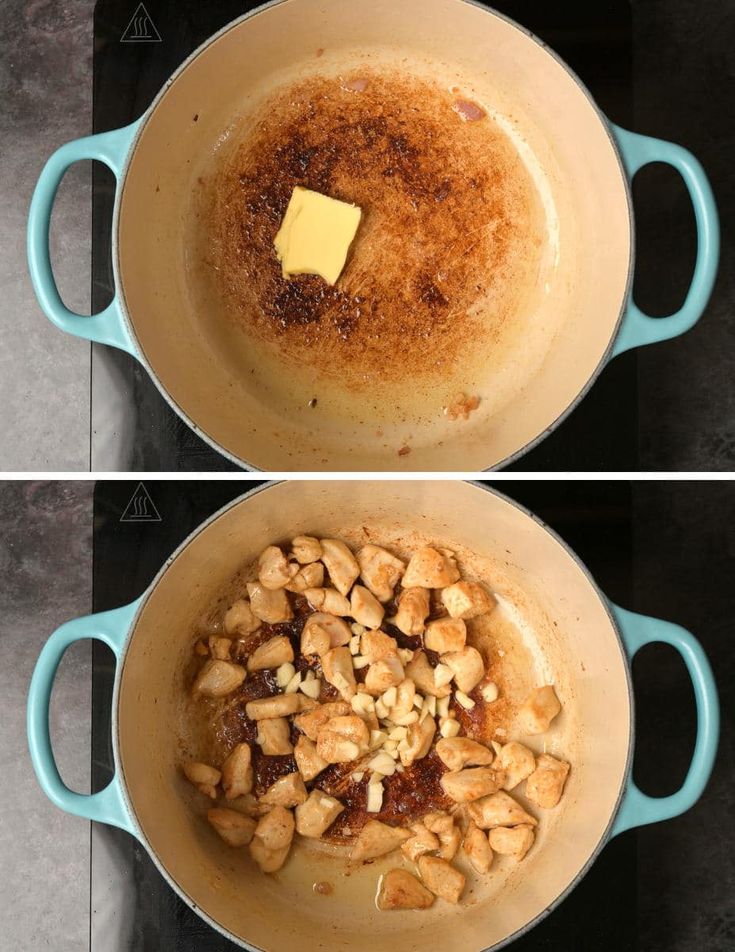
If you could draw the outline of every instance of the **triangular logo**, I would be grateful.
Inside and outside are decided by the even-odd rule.
[[[119,521],[122,522],[162,522],[161,517],[148,491],[142,482],[139,482]]]
[[[157,43],[162,42],[160,35],[143,3],[140,3],[127,26],[121,38],[120,42],[125,43]]]

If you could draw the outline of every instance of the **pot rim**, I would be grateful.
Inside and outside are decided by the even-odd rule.
[[[140,138],[160,102],[170,87],[201,53],[228,32],[255,16],[290,0],[268,0],[224,26],[201,44],[181,63],[165,82],[140,118],[126,155],[115,196],[113,210],[111,251],[114,285],[118,290],[119,309],[125,327],[136,348],[136,356],[167,403],[192,431],[223,457],[249,473],[264,471],[224,447],[199,426],[167,391],[142,349],[129,314],[119,268],[119,221],[121,204],[130,165]],[[483,468],[484,472],[503,470],[540,444],[548,435],[558,428],[583,400],[608,363],[626,311],[631,291],[635,266],[635,226],[631,187],[617,143],[612,133],[610,121],[600,108],[586,85],[558,53],[529,30],[510,17],[486,5],[479,0],[453,0],[471,5],[513,27],[538,46],[558,64],[578,87],[597,116],[608,139],[617,163],[625,191],[629,229],[629,252],[626,285],[622,296],[618,315],[606,347],[587,381],[566,408],[546,427],[526,444],[493,465]]]
[[[283,484],[288,484],[291,480],[269,480],[235,498],[212,514],[200,524],[182,541],[165,561],[142,595],[126,636],[122,651],[116,665],[111,712],[111,735],[114,764],[122,799],[132,822],[135,836],[167,883],[182,900],[217,932],[249,952],[265,952],[262,948],[251,944],[232,933],[206,913],[176,881],[159,859],[141,828],[128,792],[119,752],[118,711],[120,685],[129,647],[140,616],[151,595],[169,568],[184,550],[208,527],[235,507],[263,492]],[[629,709],[629,731],[626,761],[621,783],[608,823],[593,851],[571,881],[547,907],[514,932],[497,943],[486,948],[482,952],[498,952],[534,928],[562,903],[585,876],[609,840],[612,828],[619,811],[631,771],[635,745],[635,707],[631,668],[618,625],[607,598],[575,551],[546,523],[525,506],[496,488],[475,480],[466,480],[467,484],[496,496],[529,518],[548,534],[571,558],[598,598],[606,614],[621,654],[625,675]]]

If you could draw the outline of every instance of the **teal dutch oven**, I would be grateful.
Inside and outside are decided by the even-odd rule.
[[[28,702],[28,731],[31,757],[39,782],[52,802],[69,813],[122,828],[139,840],[172,888],[207,922],[244,948],[281,952],[307,948],[379,952],[397,948],[426,952],[440,947],[466,952],[501,948],[536,924],[565,898],[612,838],[637,826],[667,820],[693,807],[706,787],[716,754],[719,725],[718,697],[710,664],[694,636],[674,623],[637,614],[610,603],[567,544],[530,513],[496,491],[468,483],[407,481],[285,482],[254,489],[211,517],[176,550],[141,597],[121,608],[65,623],[50,637],[35,665]],[[188,702],[192,646],[208,609],[232,591],[231,580],[270,543],[304,533],[343,538],[355,547],[365,541],[365,526],[370,540],[403,554],[429,541],[455,550],[464,576],[484,578],[498,595],[503,616],[516,619],[515,650],[500,651],[502,624],[485,636],[471,625],[471,637],[494,658],[502,697],[514,708],[523,702],[528,683],[553,682],[563,708],[549,733],[526,742],[569,760],[572,766],[562,801],[554,811],[542,811],[535,845],[520,864],[498,856],[488,874],[477,876],[458,852],[455,862],[468,873],[464,900],[448,914],[442,901],[426,912],[379,912],[373,902],[380,873],[404,861],[400,852],[356,867],[347,863],[341,850],[298,838],[284,868],[275,876],[261,875],[245,851],[228,848],[204,820],[209,802],[182,777],[181,758],[207,755],[201,740],[201,711]],[[106,789],[88,796],[70,791],[60,778],[49,739],[49,702],[56,669],[69,644],[93,637],[111,647],[117,662],[111,717],[115,775]],[[696,704],[696,739],[687,775],[679,791],[662,798],[649,797],[633,783],[634,705],[630,665],[639,649],[653,643],[671,646],[681,655],[690,676]],[[316,896],[313,885],[326,880],[334,886],[330,897]]]

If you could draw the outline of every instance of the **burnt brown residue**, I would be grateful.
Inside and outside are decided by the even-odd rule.
[[[361,387],[402,375],[441,377],[468,350],[494,338],[516,305],[515,264],[527,251],[532,206],[526,169],[505,134],[492,122],[459,122],[451,93],[420,79],[363,72],[339,78],[316,77],[280,91],[247,126],[247,137],[232,148],[213,177],[203,212],[210,240],[207,265],[233,319],[250,334],[273,343],[294,363],[308,362],[348,386]],[[284,279],[272,245],[296,185],[359,205],[364,213],[343,274],[334,288],[313,275]]]

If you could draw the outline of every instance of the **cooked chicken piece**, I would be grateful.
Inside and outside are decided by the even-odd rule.
[[[317,751],[315,743],[306,736],[302,735],[298,739],[294,749],[294,756],[297,767],[304,781],[309,781],[313,779],[323,770],[328,766],[327,761],[320,757]]]
[[[369,751],[370,734],[368,726],[358,715],[351,714],[346,716],[334,717],[319,730],[316,744],[318,756],[329,763],[337,763],[350,762],[358,759]]]
[[[535,770],[535,758],[532,752],[525,746],[517,742],[509,742],[503,746],[498,755],[495,766],[501,768],[507,773],[503,789],[512,790]]]
[[[321,588],[307,589],[304,594],[312,608],[321,612],[335,616],[339,616],[343,617],[351,614],[351,609],[349,600],[333,588],[323,587]]]
[[[248,845],[252,840],[257,824],[256,820],[241,813],[227,808],[211,808],[207,814],[208,820],[224,841],[233,847],[240,847]]]
[[[518,861],[522,860],[533,844],[535,836],[533,828],[528,825],[520,825],[512,828],[498,827],[491,830],[488,835],[491,848],[497,853],[514,857]]]
[[[404,716],[414,710],[415,690],[414,682],[406,677],[397,687],[395,704],[390,709],[390,718],[395,722],[396,718]]]
[[[248,582],[247,587],[252,611],[257,618],[269,624],[274,624],[287,621],[292,618],[292,612],[286,592],[282,589],[276,590],[269,590],[257,582]]]
[[[357,623],[369,629],[377,629],[382,622],[384,615],[384,608],[375,596],[365,586],[355,585],[352,590],[350,598],[351,614]]]
[[[325,679],[334,686],[343,698],[348,701],[356,694],[356,683],[351,654],[348,647],[343,646],[330,649],[322,658],[322,668]]]
[[[292,808],[306,801],[308,794],[302,778],[297,770],[289,774],[282,776],[273,783],[260,798],[262,803],[275,806],[281,806],[287,808]]]
[[[232,751],[223,764],[221,769],[223,789],[227,800],[231,800],[251,792],[253,785],[253,770],[251,764],[251,749],[247,743],[239,743]]]
[[[426,815],[423,819],[424,825],[439,838],[440,846],[439,857],[448,861],[454,858],[459,847],[461,839],[461,832],[455,824],[452,816],[445,813],[435,812]]]
[[[546,809],[554,808],[559,803],[570,768],[568,763],[557,759],[547,754],[541,754],[537,760],[535,771],[528,776],[525,792],[527,797],[541,808]]]
[[[323,586],[324,576],[324,566],[319,562],[314,562],[300,568],[285,587],[286,590],[297,593],[302,593],[311,588],[318,588]]]
[[[420,855],[431,852],[435,852],[439,850],[441,846],[440,842],[437,836],[426,828],[423,823],[416,823],[411,826],[412,836],[405,841],[401,847],[402,851],[406,857],[415,863]]]
[[[273,873],[282,867],[288,855],[292,841],[295,827],[293,813],[281,806],[276,806],[260,819],[256,827],[254,835],[250,845],[250,853],[264,873]]]
[[[344,809],[340,801],[330,796],[316,787],[311,792],[305,802],[296,808],[296,830],[300,835],[312,838],[320,838]]]
[[[273,637],[254,650],[247,659],[247,670],[251,672],[272,668],[276,668],[283,664],[294,661],[294,652],[290,641],[288,637],[282,635]]]
[[[235,691],[242,683],[246,675],[246,670],[241,666],[224,660],[209,660],[204,664],[195,680],[193,687],[194,692],[210,698],[220,698]]]
[[[362,829],[353,846],[350,858],[354,860],[369,860],[390,853],[411,837],[411,833],[403,828],[390,826],[377,820],[369,820]]]
[[[482,585],[472,582],[460,581],[443,589],[441,599],[450,616],[454,618],[470,619],[492,611],[497,603],[495,597],[486,591]]]
[[[400,684],[405,678],[404,668],[398,656],[394,655],[377,662],[370,664],[365,679],[365,690],[370,694],[376,696],[382,694],[392,687]]]
[[[209,650],[212,658],[218,660],[230,660],[230,655],[232,644],[232,640],[227,638],[223,638],[215,636],[211,636],[208,640]]]
[[[408,871],[400,868],[396,868],[389,871],[382,877],[376,903],[381,911],[408,909],[427,909],[431,907],[434,901],[434,895]]]
[[[450,771],[460,771],[464,767],[470,765],[488,766],[493,763],[494,756],[492,751],[483,744],[465,737],[457,737],[453,738],[444,738],[437,742],[436,753]]]
[[[441,785],[446,794],[457,803],[468,803],[497,792],[501,789],[505,779],[505,772],[489,766],[480,766],[446,773],[441,777]]]
[[[294,725],[313,742],[316,742],[320,730],[333,718],[346,716],[351,713],[351,705],[343,701],[335,701],[319,705],[313,711],[294,717]]]
[[[402,584],[405,589],[416,587],[429,588],[443,588],[459,580],[459,570],[453,557],[438,551],[431,547],[424,547],[413,553],[406,569]]]
[[[428,716],[421,721],[415,722],[408,726],[408,733],[405,741],[400,742],[398,748],[401,764],[406,767],[426,756],[430,749],[436,730],[436,723],[432,717]]]
[[[252,720],[260,720],[286,717],[292,714],[300,713],[303,709],[304,702],[308,700],[305,696],[299,693],[294,693],[274,696],[251,701],[246,704],[246,714]]]
[[[292,540],[292,553],[294,558],[301,564],[307,564],[316,562],[322,557],[322,548],[319,540],[314,537],[308,536],[298,536]]]
[[[500,791],[473,802],[468,807],[471,817],[482,830],[500,826],[515,826],[521,824],[537,825],[536,819],[529,814],[507,793]]]
[[[321,559],[329,574],[331,582],[340,594],[346,596],[360,572],[359,566],[353,554],[344,542],[336,539],[321,539],[322,552]]]
[[[362,634],[360,644],[360,652],[371,664],[397,655],[398,647],[397,643],[394,638],[383,632],[377,629],[367,631]]]
[[[217,794],[216,787],[219,783],[221,779],[221,775],[220,771],[208,765],[194,761],[183,764],[183,771],[188,780],[199,789],[199,791],[212,799],[216,799]]]
[[[454,681],[460,691],[469,694],[484,677],[485,671],[484,663],[480,652],[472,646],[465,646],[462,650],[448,653],[443,655],[441,661],[452,670]]]
[[[366,586],[380,602],[385,603],[393,597],[395,587],[403,575],[405,570],[404,563],[385,549],[368,543],[357,553],[360,575]]]
[[[256,740],[263,754],[270,756],[282,756],[292,754],[293,746],[290,739],[290,727],[289,722],[285,716],[262,719],[258,721]]]
[[[526,701],[519,713],[519,728],[527,734],[537,734],[546,732],[549,728],[552,720],[561,712],[561,705],[551,684],[535,689]]]
[[[466,883],[466,878],[461,872],[457,870],[447,861],[438,857],[425,855],[418,858],[417,864],[419,872],[426,886],[437,896],[455,904],[458,903]]]
[[[352,633],[348,624],[343,619],[324,612],[315,612],[307,618],[302,631],[301,642],[301,651],[305,654],[317,654],[321,657],[332,648],[340,647],[349,643]]]
[[[403,633],[410,636],[415,636],[423,633],[426,619],[430,611],[430,604],[429,591],[425,588],[414,587],[403,590],[398,600],[398,610],[393,621],[397,628]]]
[[[258,629],[261,623],[251,609],[250,603],[244,599],[240,599],[234,603],[224,616],[224,627],[227,634],[245,637]]]
[[[406,677],[414,681],[417,690],[422,694],[441,698],[448,697],[451,692],[449,685],[437,686],[435,682],[434,669],[429,662],[426,654],[419,649],[405,668]]]
[[[260,583],[265,589],[274,590],[280,589],[287,585],[298,570],[296,565],[292,566],[281,549],[276,546],[268,546],[261,554],[258,561],[258,578]]]
[[[259,818],[269,812],[270,807],[260,804],[259,800],[251,793],[228,802],[228,808],[253,818]]]
[[[427,623],[423,638],[425,647],[440,654],[460,652],[465,647],[466,639],[466,626],[464,621],[460,619],[441,618]]]
[[[482,874],[488,872],[492,864],[493,854],[487,835],[471,820],[464,835],[462,847],[475,871]]]

